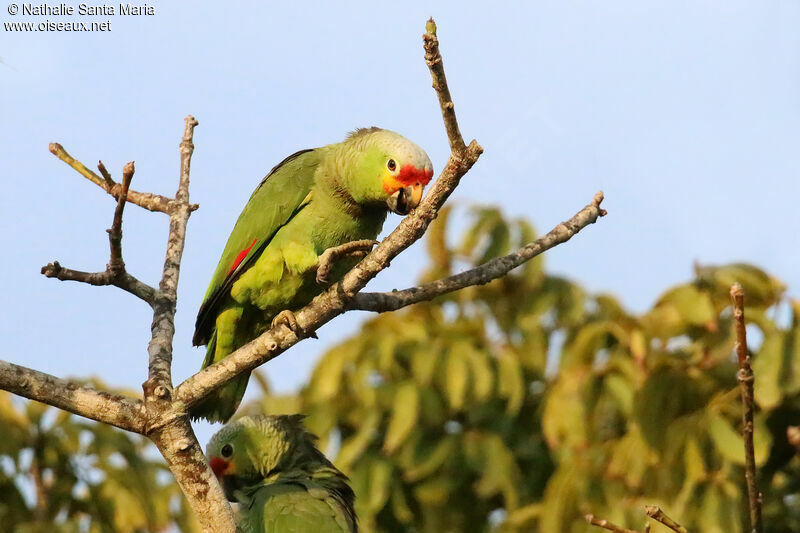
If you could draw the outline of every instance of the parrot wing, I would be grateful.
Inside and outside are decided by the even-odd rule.
[[[272,169],[256,188],[239,217],[229,238],[206,293],[197,316],[193,344],[197,346],[209,343],[220,307],[229,295],[231,287],[241,274],[253,265],[278,230],[287,223],[306,205],[314,183],[315,171],[320,161],[319,150],[305,149],[290,155]]]
[[[356,523],[348,517],[335,499],[311,492],[301,484],[284,484],[280,486],[263,487],[253,495],[250,506],[245,510],[240,506],[241,518],[238,525],[244,532],[263,533],[351,533],[357,531]]]

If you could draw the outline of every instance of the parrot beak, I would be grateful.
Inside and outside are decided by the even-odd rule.
[[[419,205],[422,195],[424,186],[419,183],[402,188],[397,191],[388,198],[386,202],[390,210],[395,213],[401,215],[406,215]]]

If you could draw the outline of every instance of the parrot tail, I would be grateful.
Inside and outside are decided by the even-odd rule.
[[[226,384],[212,392],[189,410],[190,418],[194,421],[202,418],[212,422],[227,422],[233,415],[238,408],[244,395],[250,376],[250,371],[238,376]],[[207,353],[202,368],[209,366],[214,363],[214,356],[216,349],[216,331],[207,346]]]

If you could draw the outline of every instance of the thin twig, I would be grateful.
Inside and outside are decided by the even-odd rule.
[[[111,228],[107,230],[109,238],[110,258],[105,271],[92,273],[69,269],[62,267],[58,261],[45,265],[40,272],[47,277],[62,280],[77,281],[97,286],[114,285],[138,297],[146,302],[152,307],[158,295],[156,289],[142,282],[127,272],[122,257],[122,219],[125,205],[134,191],[130,191],[130,185],[135,169],[133,161],[128,163],[123,168],[123,184],[115,184],[102,162],[98,162],[98,168],[104,177],[103,181],[80,162],[73,159],[57,143],[51,143],[50,150],[64,160],[79,172],[107,190],[111,194],[116,196],[117,202]]]
[[[485,284],[506,274],[512,270],[547,250],[568,240],[582,229],[606,214],[605,210],[600,208],[604,193],[598,192],[591,202],[567,221],[558,225],[545,235],[506,256],[498,257],[467,271],[419,286],[397,291],[381,293],[358,293],[349,307],[353,309],[380,312],[393,311],[412,304],[433,299],[438,296],[470,286]]]
[[[745,453],[745,475],[748,494],[750,520],[752,533],[763,533],[762,510],[762,496],[758,489],[756,466],[755,462],[753,434],[754,400],[754,375],[750,363],[750,358],[747,347],[745,319],[744,314],[744,292],[740,283],[735,283],[730,290],[733,306],[734,317],[737,339],[735,347],[738,363],[737,379],[740,386],[743,408],[742,418],[743,422],[743,434]]]
[[[649,505],[644,507],[647,515],[671,529],[677,533],[688,533],[688,530],[668,516],[664,512],[660,507],[653,505]]]
[[[0,388],[26,398],[47,404],[75,414],[140,434],[144,432],[144,414],[141,400],[99,390],[5,361],[0,361]]]
[[[450,144],[451,151],[458,154],[464,151],[466,147],[460,132],[455,112],[454,106],[445,75],[442,58],[439,48],[439,43],[437,35],[437,29],[434,19],[431,17],[426,24],[426,32],[423,36],[426,63],[431,73],[433,86],[436,91]]]
[[[599,518],[592,514],[587,514],[583,516],[589,524],[597,526],[616,533],[640,533],[635,530],[633,530],[619,526],[607,520]]]
[[[125,270],[125,264],[122,258],[122,250],[121,246],[122,236],[122,220],[125,204],[127,200],[130,184],[135,171],[134,162],[131,161],[123,167],[123,180],[122,185],[118,199],[111,228],[107,230],[109,235],[110,253],[110,259],[107,269],[114,277],[122,274]]]
[[[57,260],[42,267],[40,272],[46,277],[51,278],[55,278],[62,281],[76,281],[85,283],[96,286],[101,286],[114,285],[138,297],[152,306],[155,299],[157,291],[152,287],[142,282],[127,272],[114,276],[107,270],[100,272],[87,272],[64,268]]]
[[[98,169],[108,185],[112,186],[115,184],[112,177],[105,166],[101,159],[98,163]]]
[[[107,171],[103,172],[105,168],[100,161],[102,177],[99,176],[79,161],[75,159],[58,143],[50,143],[49,148],[50,152],[70,166],[82,175],[100,187],[115,198],[119,197],[122,185],[113,181]],[[161,212],[169,214],[173,208],[176,200],[160,195],[129,190],[127,201],[150,211]],[[193,211],[199,207],[193,203],[189,208]]]

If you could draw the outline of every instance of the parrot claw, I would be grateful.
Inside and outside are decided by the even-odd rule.
[[[308,332],[304,331],[299,325],[293,312],[289,310],[283,310],[275,316],[271,323],[271,327],[276,327],[280,325],[284,325],[294,333],[300,337],[305,337],[319,339],[315,331]]]
[[[362,257],[369,253],[372,249],[379,241],[368,239],[353,241],[344,244],[326,249],[319,257],[316,275],[316,280],[318,284],[327,284],[329,280],[328,277],[335,261],[343,257],[348,256]]]
[[[280,325],[284,325],[294,332],[298,332],[301,328],[300,328],[295,316],[293,312],[289,310],[283,310],[275,316],[271,323],[271,327],[276,327]]]

